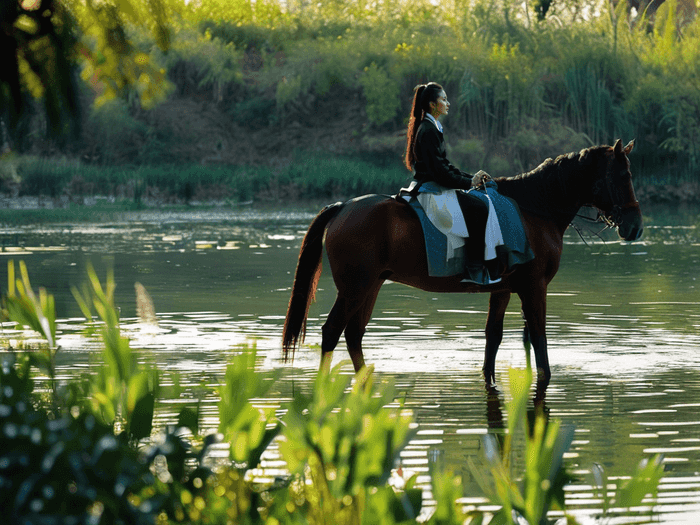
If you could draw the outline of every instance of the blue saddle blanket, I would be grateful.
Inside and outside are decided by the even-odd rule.
[[[509,198],[498,193],[496,182],[490,181],[481,189],[471,189],[468,193],[482,201],[496,217],[490,224],[500,230],[494,234],[499,237],[498,246],[494,247],[501,264],[505,266],[503,273],[507,272],[514,266],[532,260],[534,256],[524,231],[521,214],[516,203]],[[493,282],[493,275],[489,275],[483,261],[466,261],[464,247],[453,249],[448,246],[448,238],[432,222],[416,197],[411,197],[408,203],[416,212],[423,229],[428,262],[428,271],[431,276],[445,277],[463,274],[468,279],[479,284],[488,284]],[[418,193],[427,193],[438,194],[446,190],[433,182],[425,182],[419,189]],[[486,245],[488,252],[488,231]]]

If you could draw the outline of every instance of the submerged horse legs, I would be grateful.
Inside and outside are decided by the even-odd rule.
[[[347,316],[345,312],[345,305],[346,301],[339,296],[328,315],[327,319],[322,328],[321,361],[320,362],[319,373],[329,373],[331,368],[331,364],[333,352],[347,323]]]
[[[519,293],[522,304],[522,309],[526,324],[526,330],[534,350],[537,372],[537,390],[539,398],[543,396],[551,377],[551,373],[548,358],[546,334],[546,287],[533,287],[525,293]],[[495,360],[503,335],[504,316],[510,299],[510,290],[491,293],[485,333],[486,333],[486,346],[483,370],[486,387],[490,389],[495,387]]]
[[[535,360],[537,368],[537,386],[538,392],[544,392],[551,378],[551,372],[548,357],[546,331],[546,285],[533,290],[529,290],[529,293],[519,293],[522,303],[522,311],[525,318],[527,329],[535,356]]]
[[[348,351],[352,361],[355,372],[359,372],[365,365],[361,343],[375,303],[382,282],[379,282],[360,298],[356,297],[345,297],[339,293],[335,303],[322,330],[322,353],[320,371],[325,370],[327,373],[330,369],[333,351],[337,345],[341,335],[344,331]]]
[[[486,337],[486,343],[485,358],[483,368],[483,373],[487,388],[491,388],[495,387],[495,363],[496,357],[503,335],[503,327],[505,312],[509,302],[511,293],[508,291],[490,293],[489,309],[485,331]]]
[[[347,325],[345,331],[345,337],[348,351],[354,366],[355,372],[359,372],[365,365],[362,349],[362,339],[366,331],[366,327],[370,320],[373,309],[380,289],[384,281],[379,281],[375,286],[371,288],[359,310],[352,316]]]

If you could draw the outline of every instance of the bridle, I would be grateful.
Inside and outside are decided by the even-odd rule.
[[[639,203],[637,199],[624,203],[620,203],[616,201],[610,181],[610,176],[606,173],[605,177],[597,181],[593,189],[593,197],[607,197],[607,201],[611,204],[609,211],[602,209],[598,206],[594,205],[598,212],[598,219],[606,224],[606,228],[613,228],[622,224],[623,218],[623,213],[630,208],[639,208]],[[604,195],[599,194],[604,191]]]

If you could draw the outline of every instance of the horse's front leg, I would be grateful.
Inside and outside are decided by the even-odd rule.
[[[551,372],[548,357],[546,331],[546,285],[542,282],[539,286],[535,284],[524,292],[519,292],[522,304],[522,311],[525,318],[528,333],[534,351],[537,370],[537,387],[538,395],[543,395],[548,385],[551,378]]]
[[[487,389],[495,388],[496,384],[495,377],[495,362],[497,353],[502,340],[504,319],[505,314],[511,295],[509,291],[491,292],[485,332],[486,338],[485,361],[484,359],[483,372]]]

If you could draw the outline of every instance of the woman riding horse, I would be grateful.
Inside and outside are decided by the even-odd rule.
[[[464,191],[472,188],[473,176],[458,169],[447,158],[442,124],[439,119],[449,113],[450,104],[442,85],[433,82],[416,86],[407,131],[405,166],[414,173],[414,181],[408,189],[408,194],[416,198],[424,210],[435,209],[446,211],[451,215],[450,223],[441,230],[443,234],[448,234],[449,253],[454,257],[454,247],[464,248],[451,264],[461,266],[464,279],[484,284],[499,278],[499,261],[494,253],[485,262],[483,237],[489,214],[489,201]],[[484,267],[488,268],[488,274],[483,271]]]
[[[343,333],[355,370],[360,371],[365,365],[361,342],[381,286],[387,279],[432,292],[487,292],[491,294],[486,325],[486,347],[483,372],[487,386],[495,383],[495,356],[502,339],[504,317],[512,292],[519,296],[526,325],[526,333],[535,353],[539,390],[544,391],[551,377],[546,338],[546,309],[547,287],[559,268],[565,231],[582,206],[594,206],[609,224],[616,227],[621,238],[632,242],[642,235],[642,214],[634,193],[628,157],[634,145],[633,141],[624,147],[619,139],[614,146],[598,146],[548,160],[530,172],[513,177],[496,179],[499,192],[519,205],[527,238],[535,257],[527,263],[517,266],[498,283],[484,286],[462,281],[461,276],[438,277],[429,275],[426,251],[420,221],[412,207],[386,196],[370,195],[326,206],[312,222],[302,243],[283,333],[283,352],[286,360],[304,340],[308,311],[315,294],[320,274],[324,243],[337,293],[336,300],[322,329],[321,369],[329,368],[333,351]]]

